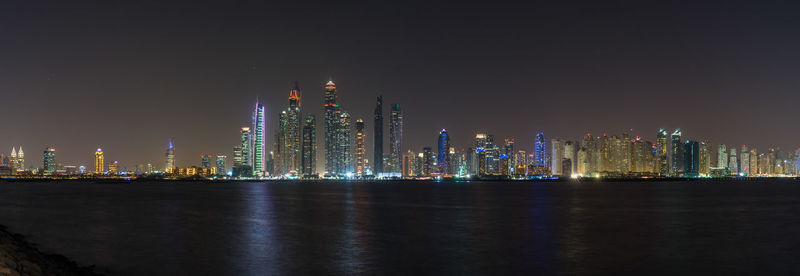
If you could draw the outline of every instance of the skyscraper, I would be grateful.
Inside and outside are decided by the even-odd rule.
[[[420,153],[423,155],[422,168],[423,175],[427,177],[431,176],[433,168],[433,159],[435,158],[433,155],[431,147],[424,147],[423,149],[423,153]]]
[[[221,155],[217,155],[219,156],[216,156],[215,164],[216,170],[217,175],[226,175],[226,162],[227,156]]]
[[[400,104],[393,104],[391,107],[389,131],[390,131],[389,158],[390,165],[389,170],[392,173],[401,173],[401,167],[402,163],[401,158],[401,154],[403,131],[403,116]]]
[[[112,161],[114,162],[110,162],[108,168],[108,174],[111,175],[118,175],[119,173],[119,162],[117,161]]]
[[[337,103],[338,93],[335,83],[331,80],[329,80],[324,87],[324,113],[325,135],[325,172],[333,175],[337,174],[336,168],[337,169],[340,157],[339,147],[341,130],[340,131],[341,113],[341,109]]]
[[[362,119],[357,119],[355,125],[355,172],[357,176],[362,176],[367,172],[365,171],[366,165],[366,143],[365,145],[366,135],[364,129],[365,125]]]
[[[658,173],[662,176],[666,176],[670,175],[670,163],[668,163],[668,135],[667,130],[661,129],[658,131],[656,144],[657,150],[656,149],[657,154],[656,159],[657,159]]]
[[[173,142],[170,138],[167,149],[165,151],[165,172],[169,173],[173,173],[173,171],[175,168],[175,155]]]
[[[17,155],[16,150],[13,146],[12,148],[11,155],[8,164],[5,164],[6,162],[4,161],[4,165],[8,166],[11,168],[12,174],[17,172],[17,163],[18,165],[17,159]]]
[[[534,166],[546,167],[548,165],[546,162],[546,140],[543,132],[539,131],[536,135],[534,146]]]
[[[682,132],[678,127],[671,136],[671,175],[675,177],[683,176],[684,166],[684,158],[683,149],[686,148],[682,145],[681,140]]]
[[[699,171],[700,176],[710,176],[710,167],[712,166],[711,161],[712,153],[713,151],[709,142],[705,141],[701,141],[699,144],[699,151],[700,149],[699,158],[699,165],[700,163]]]
[[[94,165],[95,171],[94,169],[94,173],[98,175],[103,174],[105,173],[104,166],[104,154],[101,148],[98,148],[95,153]]]
[[[201,168],[204,169],[210,169],[211,167],[211,160],[212,156],[207,154],[203,154],[205,155],[201,155]]]
[[[374,123],[373,127],[374,131],[373,153],[373,162],[374,160],[373,168],[374,174],[378,175],[384,172],[383,165],[383,125],[382,102],[382,95],[378,95],[376,102],[376,107],[374,113]]]
[[[744,175],[745,176],[749,176],[750,174],[750,153],[746,145],[742,145],[741,149],[740,150],[740,159],[739,165],[740,169],[740,173]]]
[[[351,124],[351,117],[349,113],[343,111],[340,116],[339,131],[338,158],[336,170],[336,174],[340,175],[344,175],[349,172],[353,171],[352,145]]]
[[[739,175],[739,170],[737,154],[735,146],[731,148],[730,149],[730,153],[729,157],[728,166],[730,169],[731,174],[735,175]]]
[[[721,143],[718,147],[717,158],[717,167],[722,168],[727,168],[728,166],[728,157],[726,145],[722,144]]]
[[[240,142],[241,158],[241,162],[240,166],[252,167],[251,150],[251,143],[252,141],[250,129],[249,127],[242,127],[240,131]]]
[[[577,165],[578,165],[576,161],[577,155],[576,157],[577,149],[574,141],[567,141],[565,142],[564,143],[564,158],[566,158],[570,160],[570,173],[575,173],[577,170]]]
[[[450,146],[450,140],[446,130],[442,129],[439,135],[438,142],[437,160],[438,172],[442,176],[450,174],[449,168],[450,164],[450,156],[449,152]]]
[[[564,156],[564,144],[561,139],[556,138],[551,140],[552,146],[551,155],[552,153],[552,162],[551,169],[552,167],[551,173],[554,175],[562,175],[561,171],[562,167],[562,163]]]
[[[296,173],[301,170],[301,133],[301,105],[299,93],[300,93],[298,82],[295,82],[293,87],[290,91],[287,110],[281,113],[281,120],[280,129],[283,136],[281,140],[283,144],[281,149],[282,159],[282,171]]]
[[[302,173],[303,176],[312,176],[316,174],[316,155],[317,151],[316,136],[316,125],[315,116],[310,114],[305,117],[305,121],[302,130],[302,155],[301,153]]]
[[[684,155],[685,167],[683,171],[686,177],[695,177],[699,176],[699,165],[700,167],[699,158],[699,143],[695,141],[689,141],[687,140],[684,144]]]
[[[266,140],[265,125],[265,109],[263,105],[257,102],[253,116],[254,129],[253,138],[253,176],[263,176],[265,172],[265,144]]]
[[[56,171],[55,153],[55,149],[52,147],[48,147],[44,150],[43,155],[43,174],[46,175],[53,175]]]

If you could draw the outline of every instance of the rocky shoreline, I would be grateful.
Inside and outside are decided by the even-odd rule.
[[[5,227],[0,226],[0,275],[82,275],[100,275],[95,270],[93,266],[87,267],[78,266],[75,262],[70,260],[64,256],[56,254],[43,253],[25,240],[24,236],[8,232]]]

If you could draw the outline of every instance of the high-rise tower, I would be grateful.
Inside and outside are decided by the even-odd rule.
[[[337,103],[338,93],[335,83],[330,79],[325,85],[324,90],[324,113],[325,135],[325,172],[332,174],[335,174],[335,169],[337,164],[338,154],[338,146],[341,110]]]
[[[660,129],[657,135],[656,147],[658,172],[661,176],[666,176],[670,174],[671,170],[668,161],[668,152],[669,154],[668,145],[668,134],[666,130]]]
[[[265,108],[261,103],[257,103],[253,115],[253,144],[252,148],[253,152],[253,176],[263,176],[265,172],[265,144],[266,140],[265,125]]]
[[[316,121],[315,116],[310,114],[305,117],[303,129],[302,130],[302,152],[301,156],[302,172],[301,172],[303,176],[313,176],[316,172],[316,155],[317,151],[316,136]]]
[[[682,145],[681,140],[682,132],[678,127],[671,136],[671,175],[674,177],[678,177],[683,174],[684,166],[684,158],[683,149],[686,148]]]
[[[379,174],[384,172],[383,165],[383,127],[382,100],[382,96],[378,96],[376,102],[376,107],[374,113],[374,124],[373,126],[374,132],[373,153],[374,151],[373,160],[373,171],[376,176]]]
[[[100,175],[105,173],[104,166],[104,154],[101,148],[98,148],[95,153],[94,166],[95,170],[94,171],[95,174]]]
[[[283,164],[282,164],[284,172],[300,171],[301,163],[301,122],[301,108],[299,83],[295,82],[293,87],[290,91],[288,102],[288,109],[281,114],[282,123],[280,124],[283,137],[283,147],[281,150]]]
[[[364,130],[365,126],[362,119],[358,119],[355,124],[355,171],[356,175],[361,176],[365,174],[366,160],[365,161],[366,147],[365,143],[366,137]]]
[[[452,173],[449,171],[450,163],[450,156],[449,152],[450,146],[450,141],[449,136],[446,130],[442,129],[439,136],[438,140],[437,157],[437,161],[438,173],[443,176]]]
[[[393,104],[391,107],[389,131],[390,131],[389,157],[390,167],[389,169],[391,173],[401,173],[402,162],[401,158],[402,158],[401,154],[403,130],[403,116],[400,104]]]
[[[170,138],[167,149],[165,151],[165,172],[169,173],[173,173],[173,171],[175,168],[175,157],[173,141]]]
[[[55,149],[52,147],[48,147],[44,150],[43,155],[43,174],[46,175],[51,175],[55,174],[56,170],[55,155]]]
[[[547,167],[546,152],[546,140],[543,132],[539,131],[536,135],[534,146],[534,166]]]

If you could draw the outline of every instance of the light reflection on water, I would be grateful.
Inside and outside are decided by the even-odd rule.
[[[302,274],[592,274],[798,274],[800,265],[795,262],[800,230],[800,184],[788,181],[767,180],[747,182],[545,183],[459,182],[235,182],[227,183],[171,182],[92,183],[79,182],[0,183],[0,223],[28,236],[45,250],[64,254],[84,264],[95,264],[113,274],[128,275],[160,274],[249,275]]]

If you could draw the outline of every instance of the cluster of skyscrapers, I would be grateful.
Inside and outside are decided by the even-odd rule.
[[[514,138],[496,139],[494,135],[478,132],[466,148],[454,147],[454,138],[443,128],[436,137],[435,147],[427,146],[416,152],[408,150],[403,154],[403,111],[399,103],[390,104],[387,122],[384,118],[383,96],[377,96],[372,125],[374,139],[368,139],[367,122],[359,117],[353,124],[350,113],[346,112],[339,103],[339,91],[331,79],[321,88],[324,99],[322,110],[324,166],[318,166],[317,117],[303,109],[300,86],[296,81],[289,90],[286,107],[279,110],[274,117],[268,115],[263,104],[257,102],[252,110],[251,124],[240,128],[240,138],[233,148],[233,161],[228,171],[227,155],[200,155],[200,166],[181,168],[176,166],[175,144],[170,139],[165,150],[163,171],[150,164],[139,164],[132,170],[121,170],[117,161],[106,163],[104,151],[99,147],[94,153],[94,170],[88,170],[83,166],[63,166],[55,162],[55,147],[48,147],[43,151],[42,168],[26,169],[23,148],[13,148],[10,155],[0,154],[0,175],[63,175],[130,176],[141,174],[160,174],[175,176],[230,177],[239,178],[388,178],[473,177],[488,178],[571,177],[707,177],[744,176],[796,176],[800,170],[799,151],[783,151],[778,148],[772,148],[762,151],[743,145],[738,147],[721,144],[713,145],[709,140],[686,140],[680,128],[670,132],[662,129],[657,132],[653,141],[627,134],[594,136],[589,133],[576,140],[553,138],[548,141],[543,132],[538,131],[533,139],[522,143],[533,147],[529,153]],[[274,136],[269,145],[266,133],[268,118],[276,118]],[[369,142],[373,151],[371,157],[367,152]],[[383,136],[388,128],[388,140]]]

